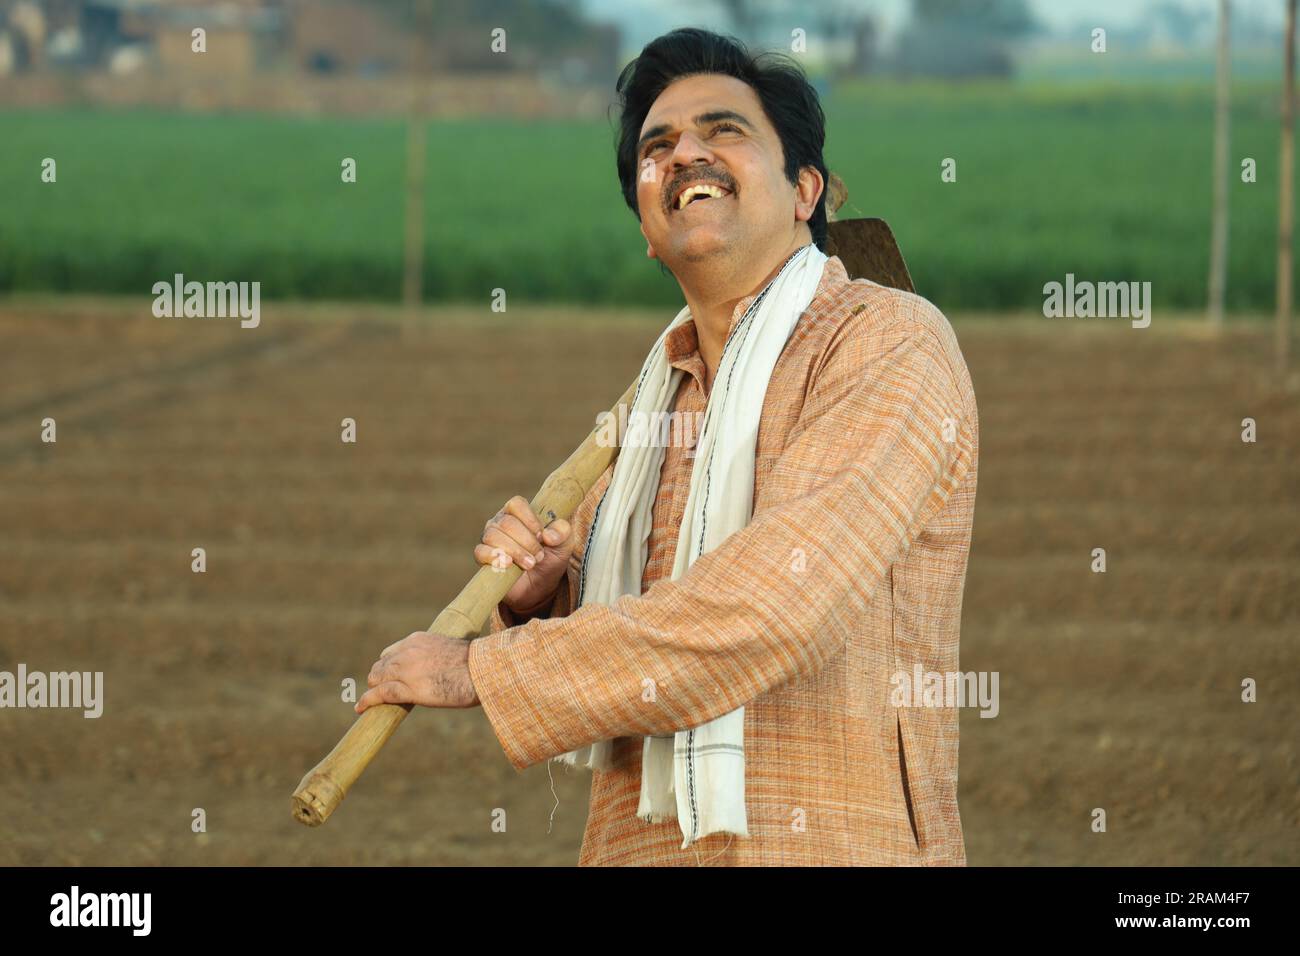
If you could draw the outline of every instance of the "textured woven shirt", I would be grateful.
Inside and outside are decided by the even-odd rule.
[[[693,442],[708,396],[695,326],[688,320],[664,341],[670,363],[685,371],[675,402],[676,421],[665,450],[640,596],[627,595],[608,606],[576,606],[586,536],[613,467],[597,482],[572,518],[577,542],[567,577],[549,608],[521,623],[502,605],[493,616],[490,634],[472,641],[468,668],[484,710],[512,766],[524,768],[597,740],[614,739],[614,770],[594,773],[579,865],[962,865],[966,858],[957,801],[958,710],[951,706],[897,706],[898,675],[957,673],[961,607],[976,492],[978,421],[972,385],[953,330],[941,312],[923,298],[863,280],[850,281],[839,257],[830,257],[813,301],[801,317],[771,376],[758,430],[752,522],[669,581],[693,463]],[[697,726],[744,705],[745,791],[749,838],[715,833],[682,850],[678,821],[650,823],[637,818],[643,738]],[[734,307],[733,327],[755,298],[749,295]]]

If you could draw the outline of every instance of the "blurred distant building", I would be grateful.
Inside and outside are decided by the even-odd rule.
[[[465,73],[520,72],[539,74],[561,83],[610,85],[619,72],[621,34],[615,25],[590,22],[581,15],[578,4],[569,0],[519,0],[503,10],[500,3],[486,3],[481,0],[438,0],[432,10],[432,62],[438,72]],[[506,53],[493,52],[490,33],[499,27],[505,30]]]
[[[445,115],[519,111],[529,116],[600,112],[620,66],[620,34],[615,26],[587,21],[576,0],[518,0],[507,5],[466,0],[7,0],[0,0],[0,74],[14,78],[0,87],[0,106],[38,107],[70,102],[194,109],[257,109],[298,112],[390,113],[406,110],[415,86],[428,91],[428,110]],[[493,30],[504,29],[504,51],[493,50]],[[195,51],[195,29],[204,29],[204,51]]]
[[[33,0],[22,0],[0,7],[0,76],[23,70],[38,69],[43,65],[48,23],[45,11]]]
[[[416,51],[409,28],[409,19],[397,5],[351,0],[299,0],[288,5],[288,43],[293,63],[298,69],[318,73],[356,73],[371,75],[409,69],[413,64]]]
[[[458,0],[67,0],[0,0],[0,71],[10,73],[55,68],[105,69],[127,73],[127,67],[150,65],[162,70],[240,75],[275,65],[312,74],[376,76],[415,69],[441,73],[533,73],[566,83],[608,83],[618,74],[620,37],[616,26],[588,22],[571,0],[520,0],[508,7]],[[490,32],[498,27],[507,29],[505,54],[493,51]],[[206,51],[200,56],[192,50],[194,28],[206,30]]]
[[[246,74],[275,62],[283,48],[284,16],[279,4],[232,0],[210,5],[195,4],[187,3],[157,3],[143,9],[129,9],[123,19],[125,27],[132,35],[142,37],[152,45],[158,65],[164,70],[179,70],[230,75]],[[206,52],[201,55],[194,54],[192,32],[197,26],[206,30]]]
[[[898,39],[894,69],[903,76],[925,76],[958,79],[973,77],[1005,77],[1014,73],[1016,44],[1036,30],[1037,26],[1030,13],[1026,0],[912,0],[910,20]]]
[[[282,48],[284,17],[280,0],[227,0],[207,4],[190,0],[20,0],[0,6],[0,32],[17,51],[13,72],[51,68],[106,69],[122,73],[152,63],[162,68],[227,74],[248,72],[273,60]],[[201,27],[206,31],[206,50],[201,56],[193,53],[193,29]]]

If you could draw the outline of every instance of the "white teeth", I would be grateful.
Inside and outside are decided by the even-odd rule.
[[[696,195],[703,194],[713,198],[722,198],[726,193],[721,188],[708,184],[700,183],[688,187],[678,196],[676,208],[680,210],[686,206]]]

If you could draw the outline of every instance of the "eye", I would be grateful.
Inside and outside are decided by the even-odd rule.
[[[722,130],[727,130],[738,133],[742,132],[738,126],[729,122],[718,123],[711,132],[715,135]]]
[[[646,146],[643,152],[643,156],[647,156],[661,148],[668,145],[668,140],[659,140],[651,143]]]

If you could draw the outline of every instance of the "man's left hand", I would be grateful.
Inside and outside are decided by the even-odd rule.
[[[369,674],[368,681],[369,689],[357,702],[354,709],[360,714],[370,706],[381,703],[406,704],[443,708],[468,708],[480,704],[471,680],[468,664],[469,641],[427,632],[416,632],[385,649]]]

